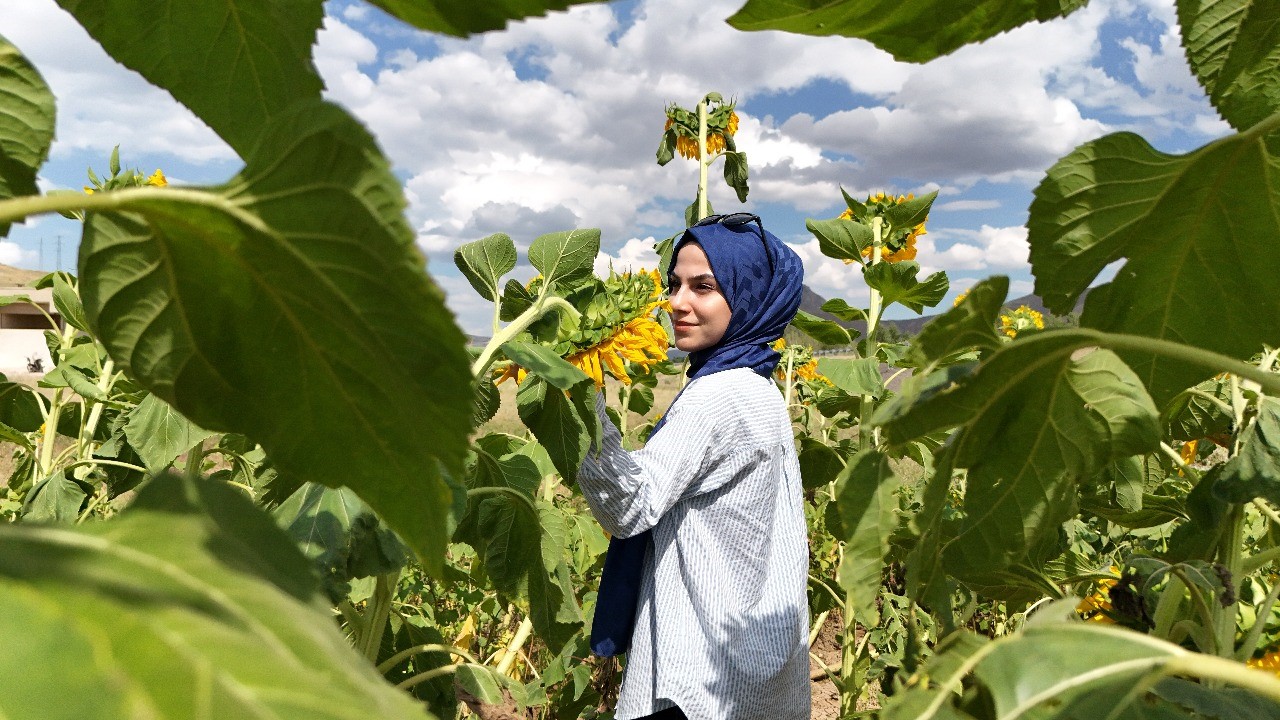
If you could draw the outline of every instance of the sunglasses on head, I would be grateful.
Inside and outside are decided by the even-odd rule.
[[[708,215],[695,223],[690,227],[697,227],[715,224],[721,224],[733,228],[753,222],[758,226],[761,240],[765,245],[765,249],[771,274],[774,270],[774,262],[764,235],[763,224],[759,216],[752,213],[741,212],[737,213]]]

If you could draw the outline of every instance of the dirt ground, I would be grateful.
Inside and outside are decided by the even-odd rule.
[[[815,655],[829,668],[838,672],[841,658],[840,639],[843,628],[843,623],[838,613],[833,612],[828,618],[810,650],[811,654],[810,664],[812,720],[835,720],[839,717],[840,707],[839,691],[823,669],[813,657]],[[874,710],[880,708],[877,698],[879,685],[873,682],[864,695],[860,697],[856,706],[857,711]],[[859,626],[855,640],[859,641],[865,631]]]

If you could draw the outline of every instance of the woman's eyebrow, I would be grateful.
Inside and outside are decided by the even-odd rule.
[[[669,276],[669,284],[681,282],[696,282],[709,280],[714,282],[715,280],[713,273],[704,273],[698,275],[683,279],[674,274]]]

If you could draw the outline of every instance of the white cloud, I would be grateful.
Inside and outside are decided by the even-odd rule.
[[[1028,256],[1029,252],[1026,228],[1021,226],[1003,227],[994,227],[984,224],[977,230],[954,228],[939,228],[921,237],[918,242],[918,259],[924,267],[930,271],[940,269],[949,271],[990,269],[1006,273],[1012,271],[1029,272]]]
[[[959,200],[942,203],[938,203],[933,206],[934,209],[944,211],[975,211],[995,209],[1001,207],[1001,202],[997,200]]]
[[[21,267],[28,267],[37,260],[35,251],[24,250],[21,246],[13,242],[5,240],[0,240],[0,264]]]
[[[57,138],[52,149],[53,157],[65,157],[80,151],[89,151],[100,166],[113,146],[120,145],[125,158],[148,153],[165,154],[196,163],[234,158],[234,154],[207,126],[165,92],[149,84],[141,76],[113,61],[70,16],[49,0],[0,0],[0,17],[4,18],[4,34],[39,70],[57,99]]]
[[[421,34],[359,3],[331,3],[314,56],[331,98],[349,108],[370,127],[404,181],[411,222],[465,328],[487,327],[490,312],[452,268],[451,255],[457,245],[497,231],[510,233],[522,250],[537,235],[578,225],[599,227],[603,234],[601,263],[644,262],[655,235],[680,223],[679,210],[691,200],[696,186],[694,164],[679,158],[663,168],[653,162],[667,102],[690,106],[707,90],[719,90],[740,100],[739,145],[750,157],[751,206],[812,217],[838,206],[841,185],[855,197],[879,190],[923,192],[943,186],[938,211],[964,213],[921,238],[921,262],[952,271],[1027,272],[1025,231],[973,213],[1013,206],[1051,163],[1078,144],[1121,126],[1159,133],[1177,130],[1193,139],[1221,133],[1225,127],[1208,106],[1182,58],[1172,0],[1124,0],[1092,4],[1062,20],[1028,25],[922,66],[899,63],[865,41],[734,30],[722,21],[740,7],[742,0],[638,0],[625,27],[610,4],[583,5],[466,40]],[[59,95],[58,158],[89,156],[100,166],[113,144],[123,143],[126,159],[142,152],[166,154],[199,163],[233,156],[211,131],[170,97],[110,60],[52,0],[0,0],[5,35],[33,59]],[[866,297],[859,269],[821,256],[812,238],[790,238],[805,260],[809,284],[825,296]],[[1106,24],[1156,29],[1118,41],[1131,70],[1104,67],[1101,52]],[[837,109],[815,99],[810,84],[818,79],[844,84],[855,104]],[[715,166],[710,200],[720,209],[738,206]],[[78,188],[80,177],[45,181]],[[968,196],[980,182],[982,198]]]
[[[626,241],[616,253],[601,252],[596,258],[594,268],[596,275],[606,276],[611,266],[614,271],[620,272],[657,269],[659,262],[659,258],[653,247],[660,240],[651,236],[644,238],[632,238]]]

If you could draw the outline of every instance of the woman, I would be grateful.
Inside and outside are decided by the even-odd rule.
[[[800,477],[790,420],[772,376],[780,355],[770,348],[799,308],[803,270],[799,257],[751,215],[713,216],[688,229],[676,243],[668,285],[676,346],[690,353],[689,381],[640,451],[624,451],[618,431],[606,417],[603,397],[596,397],[605,435],[583,463],[577,479],[594,515],[613,537],[598,600],[592,642],[598,655],[630,651],[615,718],[691,718],[695,720],[799,720],[810,716],[806,588],[808,552]]]

